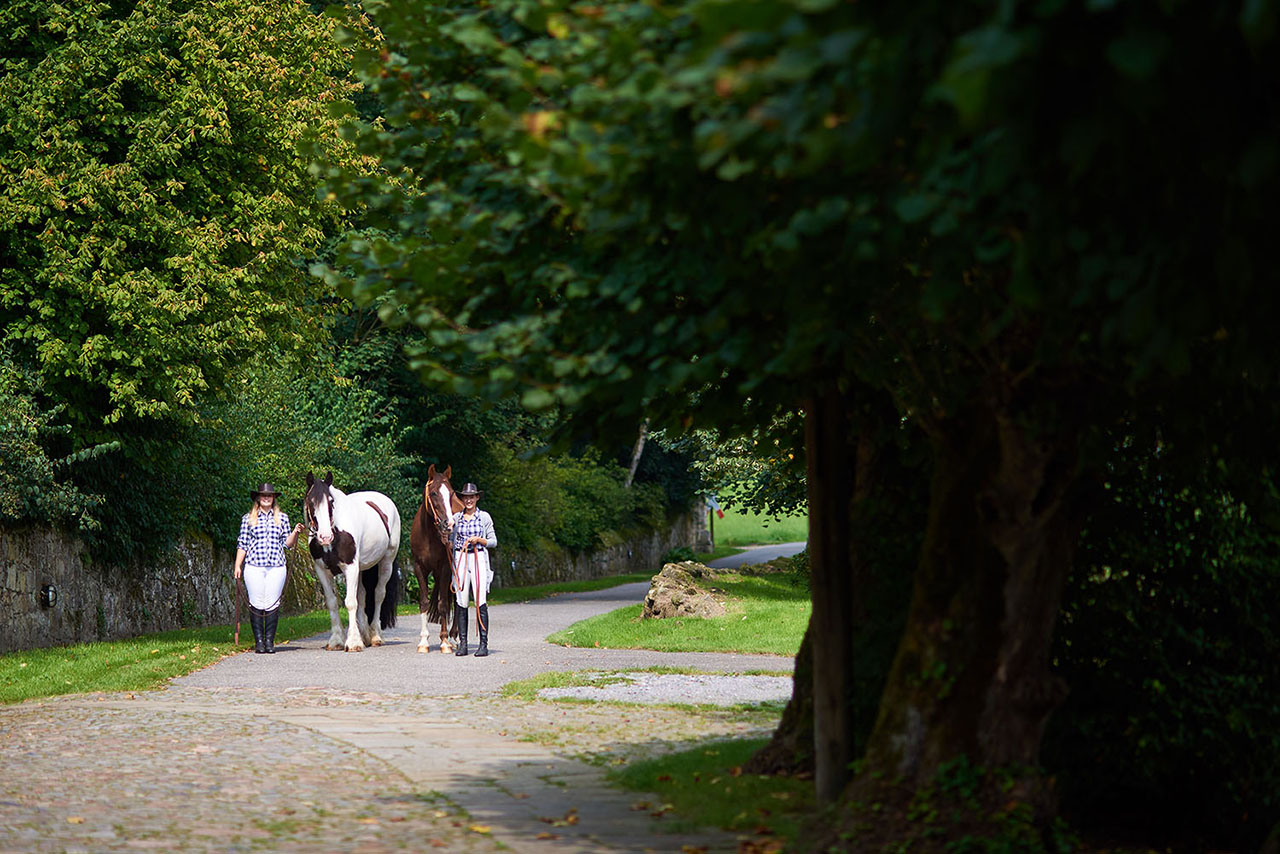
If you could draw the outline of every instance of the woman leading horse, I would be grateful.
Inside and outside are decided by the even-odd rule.
[[[489,614],[487,606],[487,595],[493,576],[488,551],[498,546],[492,519],[488,513],[477,508],[480,492],[474,483],[468,483],[457,493],[463,505],[463,510],[454,514],[452,521],[454,588],[456,594],[455,617],[458,628],[459,641],[455,656],[468,656],[467,631],[469,598],[476,602],[479,645],[475,657],[488,656],[488,632]]]

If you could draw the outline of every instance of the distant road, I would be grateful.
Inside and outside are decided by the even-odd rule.
[[[779,557],[788,557],[798,553],[806,548],[807,542],[793,542],[787,543],[766,545],[750,547],[741,553],[717,559],[707,564],[710,568],[734,568],[747,564],[755,564],[764,563]]]

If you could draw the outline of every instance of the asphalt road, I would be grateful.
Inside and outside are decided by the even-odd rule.
[[[580,620],[642,601],[649,588],[643,581],[592,592],[559,595],[526,603],[490,605],[490,657],[480,659],[438,653],[438,625],[429,625],[433,652],[424,654],[416,652],[421,621],[418,616],[400,617],[397,626],[382,631],[386,645],[354,653],[324,650],[328,632],[280,645],[275,656],[241,654],[174,681],[176,687],[271,689],[320,688],[383,693],[443,696],[497,692],[507,682],[529,678],[544,672],[598,669],[639,669],[657,666],[688,667],[712,672],[733,673],[749,670],[791,671],[795,660],[786,656],[709,653],[666,653],[643,650],[568,648],[547,643],[545,637]],[[803,542],[757,548],[713,562],[713,566],[725,568],[764,561],[803,549]],[[471,643],[476,641],[472,609]],[[242,626],[242,642],[249,629]]]

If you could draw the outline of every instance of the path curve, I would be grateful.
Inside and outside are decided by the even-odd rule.
[[[328,632],[278,647],[275,657],[242,653],[148,693],[77,695],[0,707],[0,766],[12,770],[0,779],[0,852],[85,852],[180,848],[189,852],[324,851],[356,846],[363,854],[429,848],[474,852],[731,852],[739,840],[723,832],[669,833],[661,805],[605,786],[603,768],[572,758],[579,754],[635,756],[640,744],[660,751],[679,739],[769,732],[771,721],[746,724],[731,715],[696,715],[671,709],[505,701],[496,692],[504,683],[549,671],[673,665],[726,673],[757,669],[790,672],[793,662],[787,657],[562,648],[545,643],[544,636],[574,622],[640,600],[648,585],[631,583],[607,590],[491,607],[491,656],[487,659],[416,653],[419,618],[401,618],[382,648],[351,654],[322,650]]]

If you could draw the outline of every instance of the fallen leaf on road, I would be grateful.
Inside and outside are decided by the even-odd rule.
[[[709,849],[705,846],[683,845],[681,851],[682,849],[683,854],[705,854]]]
[[[448,817],[449,813],[446,811],[437,809],[433,812],[433,816],[437,818],[441,818]]]
[[[555,840],[561,837],[557,834],[546,832],[541,832],[536,835],[535,839],[546,840]]]
[[[516,793],[513,797],[517,799],[526,799],[530,797],[530,795],[526,793]]]
[[[434,847],[441,848],[449,847],[446,842],[438,838],[434,838],[430,840],[430,845]]]
[[[636,802],[631,805],[630,809],[634,811],[641,811],[650,809],[651,805],[650,802],[644,801]]]
[[[75,824],[80,824],[84,823],[85,819],[79,816],[71,816],[66,819],[68,823]]]
[[[491,828],[486,825],[482,825],[477,824],[469,826],[469,829],[475,833],[486,834],[490,832]]]
[[[369,817],[359,819],[359,823],[367,824],[371,825],[375,825],[379,823],[378,819]]]

